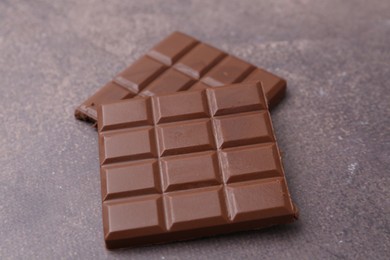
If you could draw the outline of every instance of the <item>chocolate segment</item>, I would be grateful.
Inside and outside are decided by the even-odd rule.
[[[270,106],[274,106],[281,100],[285,93],[286,85],[286,81],[262,69],[256,67],[236,57],[229,55],[222,51],[199,41],[185,34],[179,32],[175,32],[159,43],[146,54],[116,76],[113,80],[104,87],[99,90],[76,109],[75,116],[79,119],[95,122],[97,120],[96,111],[99,105],[111,102],[138,96],[149,96],[174,93],[179,91],[203,89],[211,86],[213,87],[242,82],[253,82],[262,81],[265,91],[266,97]]]
[[[98,111],[98,123],[102,189],[104,234],[107,247],[112,248],[143,245],[188,239],[293,222],[297,217],[297,210],[292,203],[286,183],[279,150],[277,146],[267,105],[260,83],[243,83],[223,87],[127,100],[102,105]]]

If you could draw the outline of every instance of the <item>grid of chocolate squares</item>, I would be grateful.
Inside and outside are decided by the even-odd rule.
[[[286,80],[180,32],[174,32],[139,59],[120,73],[77,108],[75,114],[78,119],[94,122],[98,129],[104,235],[107,248],[127,247],[176,241],[265,227],[292,222],[298,218],[298,211],[292,202],[287,186],[280,154],[276,141],[268,108],[275,105],[283,98],[286,87]]]

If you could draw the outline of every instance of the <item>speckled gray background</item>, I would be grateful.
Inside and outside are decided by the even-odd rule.
[[[181,259],[185,258],[242,259],[390,259],[389,217],[390,213],[389,173],[390,169],[390,1],[320,1],[301,0],[255,1],[112,1],[107,6],[103,0],[64,1],[42,0],[31,1],[1,0],[0,5],[0,169],[0,259],[97,259],[106,258]],[[73,118],[74,108],[96,89],[158,41],[174,30],[181,30],[281,75],[288,80],[288,96],[272,113],[279,143],[284,153],[284,161],[290,190],[301,211],[300,221],[292,225],[198,240],[144,248],[107,251],[104,247],[101,218],[99,169],[96,131],[88,125]]]

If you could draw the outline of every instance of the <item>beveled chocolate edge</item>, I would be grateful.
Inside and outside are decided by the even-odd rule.
[[[253,221],[235,223],[227,225],[215,226],[191,230],[192,236],[188,236],[189,231],[179,231],[166,233],[139,238],[115,240],[109,241],[105,240],[106,248],[110,250],[114,249],[123,248],[146,247],[158,244],[162,244],[199,239],[209,237],[216,237],[232,233],[240,232],[248,232],[271,227],[277,225],[289,224],[298,220],[299,214],[297,209],[293,204],[293,208],[296,212],[292,215],[288,215]]]

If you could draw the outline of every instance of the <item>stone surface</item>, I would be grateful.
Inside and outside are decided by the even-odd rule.
[[[159,259],[205,258],[222,259],[241,258],[288,259],[388,259],[390,255],[389,217],[390,213],[389,170],[390,166],[390,89],[388,81],[390,73],[390,5],[388,1],[312,1],[308,0],[254,1],[127,1],[113,0],[108,7],[103,0],[69,1],[33,1],[1,0],[0,5],[0,137],[0,161],[2,168],[0,175],[0,259],[66,259],[70,258],[91,259],[120,258]],[[99,166],[96,131],[88,125],[73,118],[74,108],[99,87],[158,41],[174,30],[180,30],[233,53],[286,78],[288,82],[288,96],[272,113],[278,141],[283,153],[287,179],[294,200],[300,208],[301,220],[295,224],[262,230],[150,247],[109,251],[105,249],[101,219]]]

